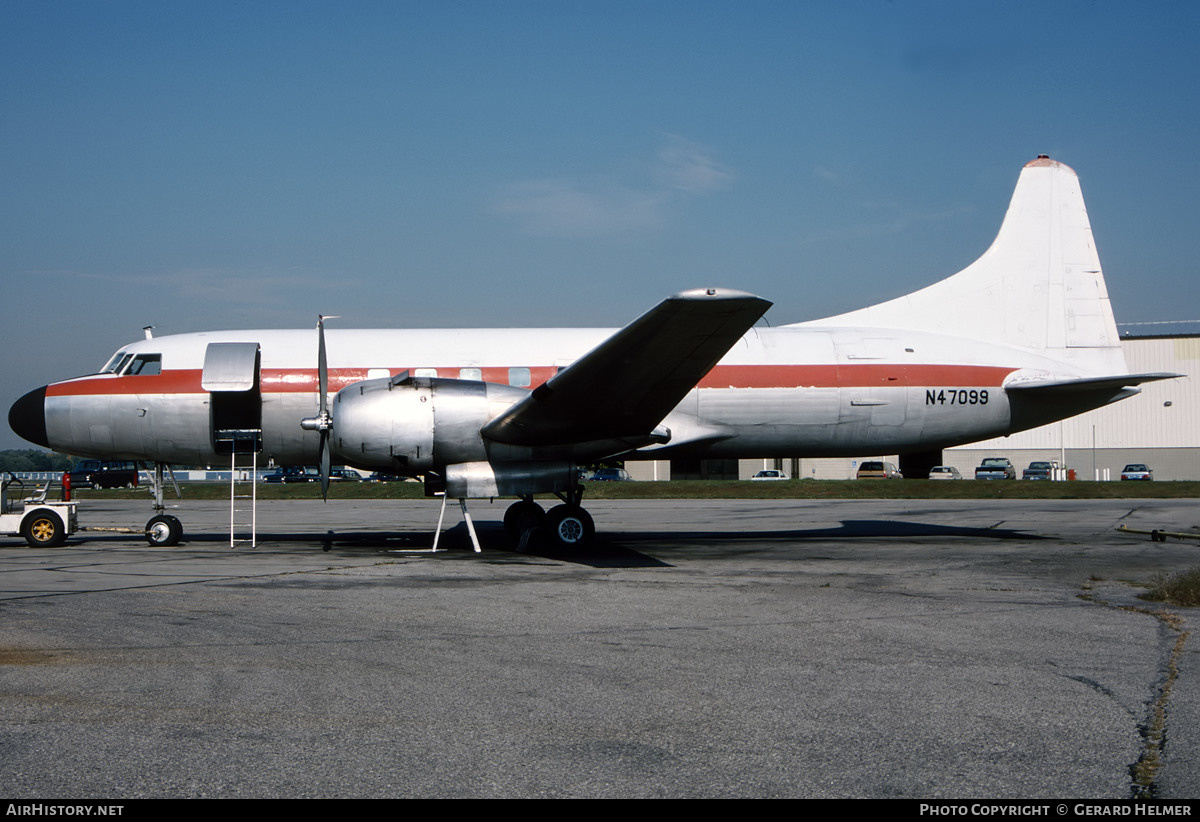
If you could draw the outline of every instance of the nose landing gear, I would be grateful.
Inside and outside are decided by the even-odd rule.
[[[178,497],[182,496],[181,492],[169,465],[156,462],[152,480],[152,492],[154,496],[154,509],[156,513],[146,524],[145,532],[148,543],[154,547],[172,547],[179,543],[183,534],[182,524],[178,518],[164,513],[165,507],[163,498],[164,478],[163,474],[165,466]]]

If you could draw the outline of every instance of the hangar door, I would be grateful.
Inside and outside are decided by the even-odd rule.
[[[258,343],[211,343],[207,346],[201,387],[210,394],[210,411],[211,429],[214,451],[219,454],[247,453],[258,452],[262,450],[262,403],[260,385],[260,348]]]

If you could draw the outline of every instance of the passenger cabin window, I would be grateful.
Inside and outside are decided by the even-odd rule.
[[[480,368],[468,368],[459,368],[459,378],[465,380],[471,380],[478,381],[482,379],[482,373]]]
[[[511,386],[520,387],[528,387],[531,383],[531,376],[529,367],[513,367],[508,369],[508,381]]]
[[[135,356],[129,366],[125,373],[129,375],[140,375],[144,376],[157,375],[161,373],[161,354],[141,354]]]
[[[436,377],[438,376],[436,368],[418,368],[413,370],[413,376],[418,377]]]

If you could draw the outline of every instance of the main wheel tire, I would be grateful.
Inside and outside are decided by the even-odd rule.
[[[60,516],[52,510],[46,509],[38,509],[22,518],[21,531],[23,537],[31,547],[56,547],[62,545],[66,539],[66,530]]]
[[[546,517],[544,509],[535,502],[522,500],[514,503],[506,510],[503,520],[504,527],[511,538],[518,541],[524,531],[541,526],[545,523]]]
[[[546,527],[550,534],[551,541],[557,548],[578,548],[588,546],[592,541],[595,530],[594,521],[584,508],[563,504],[551,509],[546,516]]]
[[[157,547],[170,547],[178,544],[182,536],[182,524],[176,517],[169,515],[156,515],[149,520],[146,525],[146,534],[149,545]]]

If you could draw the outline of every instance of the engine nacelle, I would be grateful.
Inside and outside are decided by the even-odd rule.
[[[361,467],[392,473],[419,474],[438,466],[485,461],[489,458],[479,429],[489,420],[529,393],[526,389],[483,382],[451,379],[401,376],[363,381],[345,387],[335,396],[331,410],[333,425],[332,451],[339,460]]]

